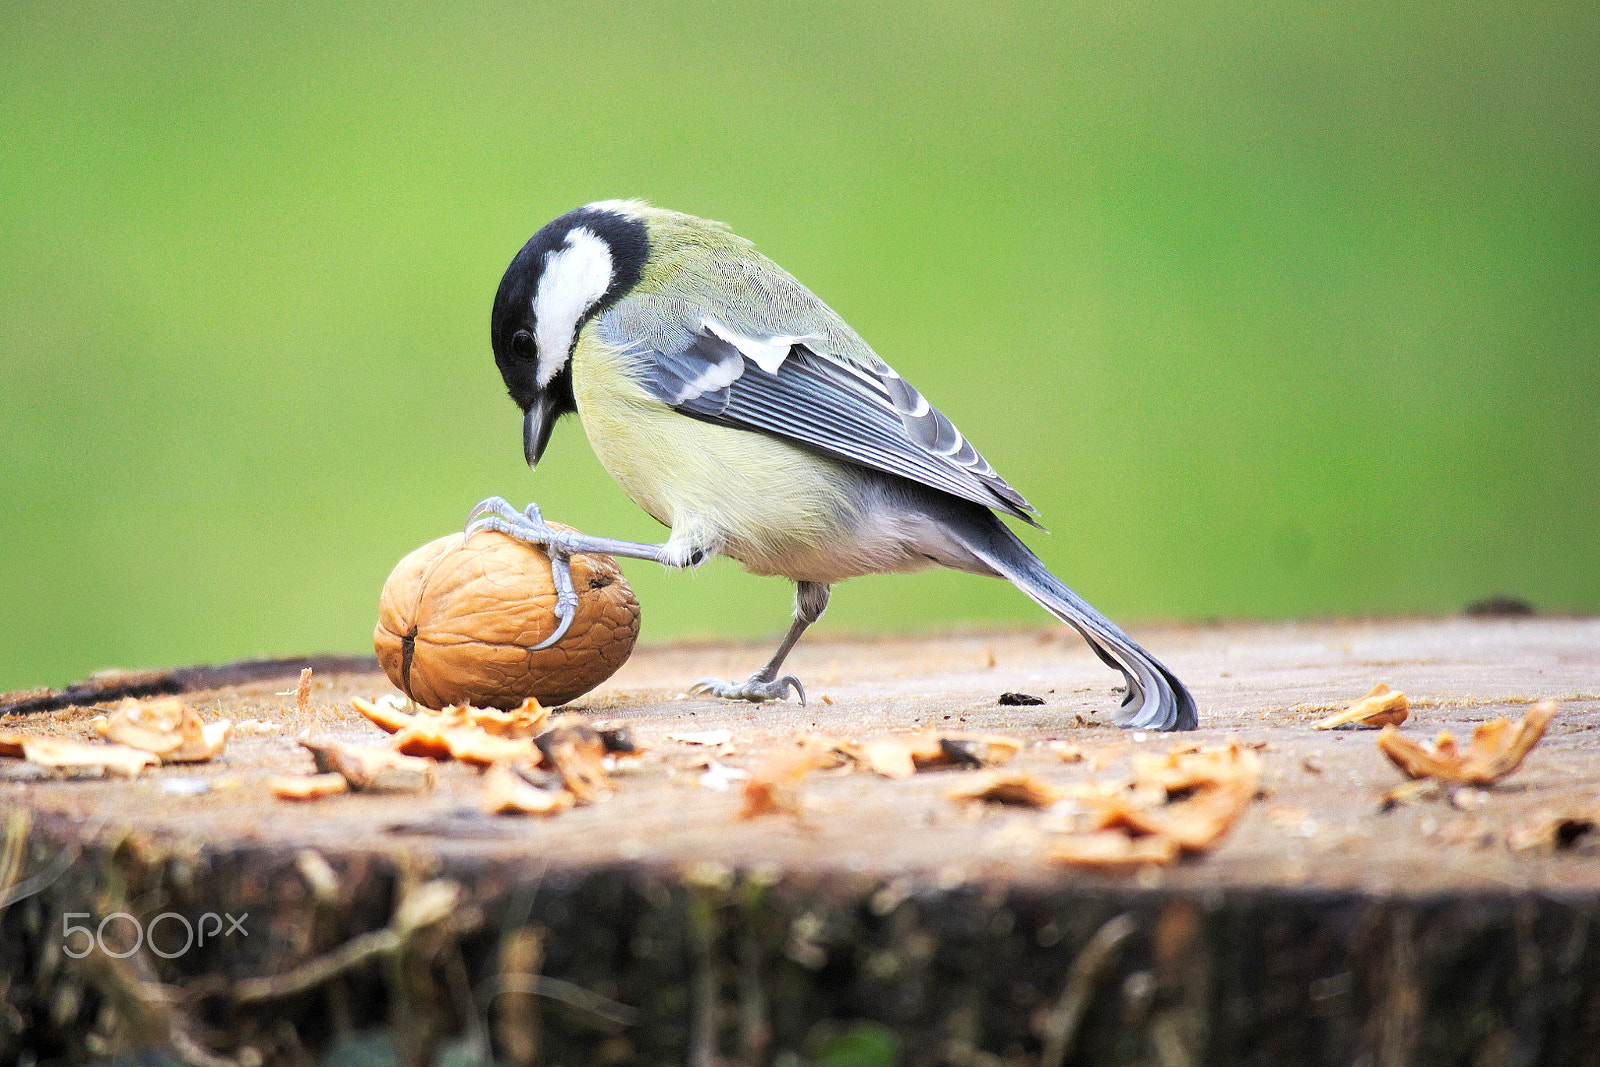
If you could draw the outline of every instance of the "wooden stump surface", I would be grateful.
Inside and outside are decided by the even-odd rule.
[[[1166,751],[1176,739],[1109,728],[1118,679],[1065,630],[805,642],[789,665],[808,685],[808,706],[731,704],[684,695],[694,678],[748,674],[768,649],[707,644],[643,647],[612,681],[574,705],[597,719],[628,725],[647,753],[616,774],[614,793],[553,818],[489,817],[478,812],[479,771],[447,762],[432,792],[286,803],[266,792],[269,776],[310,770],[301,733],[372,744],[384,739],[348,702],[392,691],[383,677],[341,660],[314,674],[310,712],[296,713],[291,673],[186,693],[203,717],[267,721],[277,729],[236,736],[217,762],[152,769],[133,781],[69,777],[0,759],[0,1061],[51,1062],[157,1046],[183,1062],[312,1062],[378,1028],[404,1062],[425,1062],[443,1047],[507,1063],[1594,1063],[1600,1055],[1600,829],[1600,621],[1537,618],[1144,628],[1135,634],[1196,692],[1205,746],[1236,739],[1262,758],[1263,792],[1217,849],[1168,866],[1111,875],[1050,865],[1047,814],[953,803],[945,794],[972,770],[934,771],[899,780],[840,769],[806,777],[801,814],[738,819],[739,781],[723,792],[705,781],[706,758],[737,773],[809,736],[856,740],[920,729],[1006,734],[1026,746],[1007,767],[1059,785],[1117,776],[1135,753]],[[1540,698],[1561,702],[1545,738],[1516,773],[1489,789],[1444,789],[1384,808],[1383,793],[1405,780],[1376,749],[1374,731],[1310,729],[1381,681],[1408,694],[1414,738],[1524,714]],[[89,739],[94,707],[75,706],[6,716],[0,730]],[[204,915],[245,916],[239,931],[175,953],[179,919],[119,957],[163,913],[199,926]],[[731,740],[711,749],[669,736],[719,730]],[[1079,745],[1091,758],[1065,764],[1050,741]],[[1034,707],[998,704],[1006,691],[1043,697]]]

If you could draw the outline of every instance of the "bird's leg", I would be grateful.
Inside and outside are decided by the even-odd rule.
[[[552,527],[545,523],[536,503],[519,511],[501,497],[490,497],[472,509],[465,530],[465,538],[486,530],[494,530],[523,541],[543,547],[550,559],[552,578],[557,594],[555,612],[558,622],[555,632],[529,650],[536,651],[551,647],[564,636],[576,613],[577,599],[571,576],[570,557],[575,554],[600,554],[647,560],[671,567],[694,566],[703,561],[704,554],[696,551],[684,556],[673,544],[652,545],[598,537]]]
[[[821,616],[829,599],[830,585],[803,581],[797,584],[794,621],[771,659],[744,682],[735,684],[714,678],[704,678],[695,683],[691,691],[726,698],[761,702],[784,698],[792,686],[804,707],[806,700],[804,690],[799,680],[793,675],[777,676],[786,658],[807,628]]]

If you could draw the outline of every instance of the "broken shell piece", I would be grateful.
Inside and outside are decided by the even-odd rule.
[[[911,740],[904,738],[888,737],[864,741],[852,747],[851,752],[870,770],[884,777],[895,779],[908,778],[916,773]]]
[[[413,716],[407,724],[392,735],[390,745],[396,751],[408,756],[428,758],[439,760],[451,758],[450,744],[446,736],[450,729],[443,717],[437,714],[426,713]]]
[[[205,762],[220,754],[227,741],[232,725],[228,719],[205,724],[196,712],[177,696],[145,700],[126,698],[105,718],[95,722],[95,730],[110,741],[153,753],[164,762]]]
[[[455,728],[443,732],[442,737],[449,757],[471,765],[484,766],[520,759],[537,760],[539,755],[532,738],[513,739],[464,728]]]
[[[1392,727],[1387,727],[1378,735],[1377,746],[1407,776],[1414,779],[1429,778],[1441,781],[1482,786],[1492,785],[1517,769],[1528,753],[1539,741],[1558,708],[1556,701],[1546,700],[1536,704],[1518,725],[1503,717],[1477,726],[1466,752],[1460,751],[1452,735],[1445,731],[1439,735],[1432,749],[1402,736]]]
[[[1022,749],[1022,743],[1014,738],[996,735],[943,735],[938,738],[939,755],[931,758],[924,758],[914,751],[913,758],[920,771],[943,766],[992,767],[1009,762]]]
[[[546,727],[551,716],[550,710],[542,705],[537,698],[529,697],[518,707],[508,710],[492,708],[465,707],[446,709],[446,714],[452,711],[459,711],[466,720],[488,734],[498,737],[517,739],[532,739]]]
[[[123,699],[104,720],[95,722],[95,729],[108,740],[162,756],[179,749],[185,742],[185,720],[195,715],[180,698],[172,696],[143,701],[133,698]]]
[[[990,772],[949,790],[946,795],[950,799],[962,802],[979,801],[1003,805],[1036,808],[1047,808],[1063,797],[1062,792],[1049,782],[1031,775],[1014,773],[1004,774]]]
[[[51,738],[25,738],[22,743],[24,759],[37,765],[54,769],[99,769],[104,773],[122,777],[136,777],[145,767],[157,765],[161,760],[152,753],[122,744],[98,744]]]
[[[437,712],[425,711],[412,714],[401,711],[392,697],[372,703],[356,698],[351,702],[368,719],[392,734],[391,747],[405,755],[439,760],[456,759],[482,767],[498,761],[536,757],[533,737],[546,725],[551,713],[532,697],[509,711],[455,704]]]
[[[602,760],[607,753],[604,740],[584,716],[572,712],[552,717],[550,728],[534,739],[545,763],[559,775],[566,790],[572,793],[577,803],[586,804],[594,800],[598,793],[612,788]]]
[[[318,771],[322,773],[335,772],[342,774],[354,791],[391,792],[416,792],[430,790],[435,786],[435,766],[431,760],[406,756],[386,748],[359,746],[332,741],[301,740],[301,745],[311,752]]]
[[[1418,799],[1437,794],[1439,787],[1438,783],[1431,779],[1418,779],[1404,782],[1391,788],[1384,793],[1380,803],[1380,811],[1387,812],[1400,805]]]
[[[1218,843],[1248,806],[1254,794],[1253,784],[1248,790],[1241,786],[1216,786],[1199,789],[1187,798],[1158,807],[1132,813],[1129,824],[1138,830],[1167,839],[1183,851],[1192,853],[1208,850]]]
[[[596,724],[595,728],[608,755],[616,756],[641,756],[646,749],[638,743],[630,727],[626,725],[602,725]]]
[[[309,775],[276,776],[268,780],[268,788],[277,798],[289,800],[313,800],[346,793],[350,788],[347,779],[336,771]]]
[[[1132,837],[1117,831],[1101,831],[1067,836],[1056,842],[1045,854],[1046,860],[1054,864],[1102,870],[1121,871],[1153,865],[1169,865],[1177,859],[1178,847],[1175,842],[1160,836]]]
[[[1289,830],[1294,830],[1302,828],[1312,820],[1311,812],[1307,808],[1296,805],[1277,805],[1268,809],[1265,814],[1268,821],[1281,828]]]
[[[354,708],[370,721],[389,733],[396,733],[410,723],[414,716],[404,710],[404,701],[392,694],[388,694],[373,701],[368,701],[360,697],[353,697],[351,703]]]
[[[995,766],[1007,762],[1021,750],[1023,744],[1016,739],[999,735],[943,734],[932,731],[874,738],[859,742],[837,742],[833,748],[874,772],[889,778],[907,778],[920,771],[950,768]]]
[[[1164,755],[1136,755],[1133,760],[1135,776],[1132,781],[1082,782],[1060,791],[1066,807],[1077,809],[1079,832],[1064,839],[1047,857],[1053,862],[1111,870],[1174,862],[1181,854],[1202,852],[1215,847],[1255,798],[1260,778],[1260,757],[1238,743],[1201,748],[1191,742],[1177,744]]]
[[[798,818],[803,816],[803,801],[799,786],[805,775],[830,759],[833,754],[808,747],[804,747],[769,758],[751,771],[742,791],[742,803],[738,815],[743,820],[766,814],[786,814]]]
[[[0,757],[20,759],[24,757],[23,746],[25,735],[14,733],[0,733]]]
[[[697,782],[703,787],[720,792],[728,792],[734,782],[747,780],[750,776],[750,772],[742,768],[732,766],[718,762],[714,759],[708,759],[704,765],[704,770]]]
[[[1379,682],[1367,695],[1351,704],[1348,708],[1311,724],[1313,729],[1331,729],[1348,725],[1371,727],[1398,726],[1408,719],[1409,712],[1407,700],[1403,692],[1391,691],[1387,684]]]
[[[163,756],[163,762],[178,763],[206,762],[221,754],[231,733],[233,723],[229,720],[224,719],[200,724],[198,735],[186,727],[184,743],[176,750]]]
[[[1236,743],[1199,749],[1179,747],[1164,755],[1134,755],[1132,764],[1136,781],[1142,784],[1156,785],[1170,793],[1181,792],[1209,786],[1247,785],[1252,796],[1260,776],[1261,760],[1255,752]]]
[[[555,815],[572,807],[575,798],[568,790],[541,787],[530,782],[508,764],[495,764],[485,774],[479,803],[486,813],[497,815],[522,814]]]

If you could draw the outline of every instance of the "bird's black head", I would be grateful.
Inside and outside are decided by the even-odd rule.
[[[515,256],[502,279],[494,303],[491,321],[491,340],[496,362],[510,394],[524,414],[525,456],[533,466],[545,448],[556,419],[576,409],[568,363],[583,325],[637,285],[650,246],[644,224],[625,212],[627,205],[593,204],[568,213],[542,227]]]

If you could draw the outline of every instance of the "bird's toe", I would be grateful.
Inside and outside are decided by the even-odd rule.
[[[745,681],[736,683],[712,677],[702,678],[689,688],[691,693],[714,696],[724,699],[741,700],[757,703],[786,699],[791,687],[799,698],[803,706],[805,702],[804,688],[796,677],[788,675],[775,679],[764,678],[762,672],[758,672]]]

